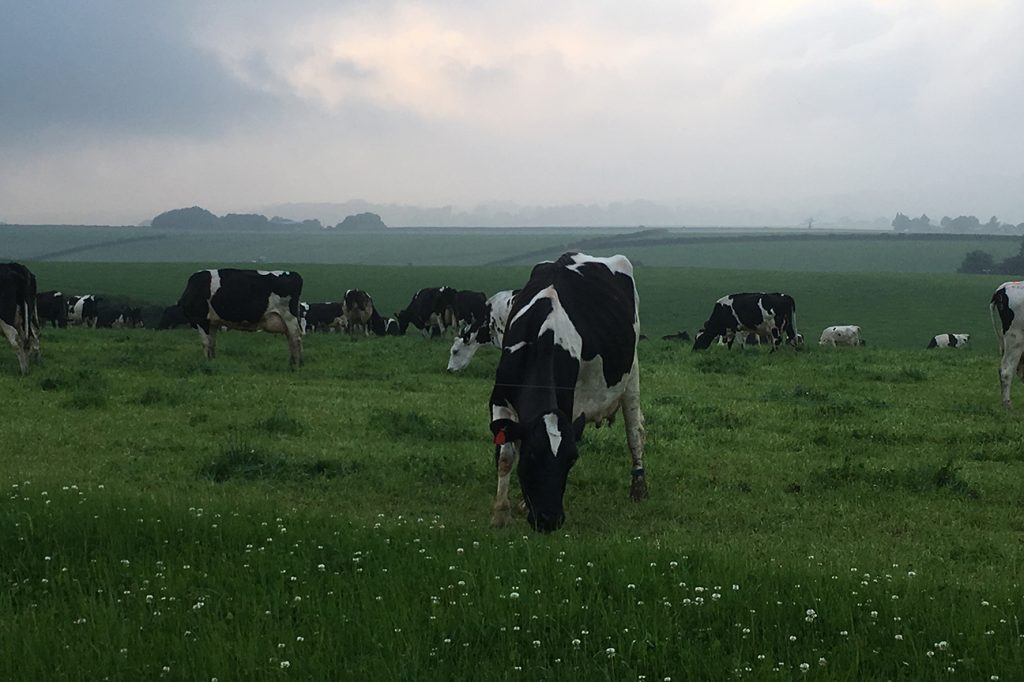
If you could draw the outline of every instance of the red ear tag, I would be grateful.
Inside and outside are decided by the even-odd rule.
[[[504,430],[499,430],[494,437],[494,444],[498,445],[502,445],[506,443],[506,436]]]

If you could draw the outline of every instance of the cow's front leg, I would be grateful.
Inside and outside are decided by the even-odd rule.
[[[212,325],[207,321],[204,321],[195,327],[199,334],[206,359],[212,359],[215,357],[216,343],[216,326]]]
[[[643,457],[645,441],[645,431],[644,418],[640,407],[638,386],[633,390],[628,390],[623,399],[623,414],[628,444],[631,454],[631,470],[632,480],[630,490],[630,495],[633,500],[647,499],[648,495]]]
[[[506,443],[500,446],[496,460],[496,466],[498,475],[497,486],[497,491],[492,511],[491,526],[496,527],[503,527],[509,525],[512,519],[509,497],[509,489],[511,473],[515,465],[518,453],[514,443]]]

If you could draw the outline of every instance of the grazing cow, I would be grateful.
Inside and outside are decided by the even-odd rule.
[[[467,290],[457,290],[452,303],[452,310],[451,317],[455,320],[456,329],[461,332],[478,322],[486,324],[488,320],[487,299],[486,295],[482,292]]]
[[[369,327],[373,334],[380,336],[396,336],[400,335],[399,324],[395,318],[383,318],[374,307],[370,318]]]
[[[425,335],[436,336],[444,334],[447,328],[455,324],[454,313],[454,304],[457,290],[447,287],[421,288],[412,298],[407,308],[396,314],[399,325],[400,334],[404,335],[411,324],[422,331]]]
[[[36,279],[32,272],[20,263],[12,262],[0,265],[0,331],[10,344],[16,353],[21,374],[26,375],[29,371],[29,360],[39,356],[39,323],[36,307]]]
[[[97,306],[97,316],[96,327],[109,328],[142,327],[142,313],[141,308],[122,305],[109,304],[99,299]]]
[[[310,303],[305,316],[306,322],[306,329],[311,332],[322,331],[340,331],[346,325],[346,321],[343,303],[323,302],[325,303]]]
[[[221,268],[198,271],[191,276],[178,303],[190,324],[198,330],[206,357],[212,359],[215,355],[215,335],[219,327],[249,331],[263,330],[268,332],[285,334],[289,345],[290,365],[293,369],[302,364],[302,338],[299,322],[299,307],[303,281],[301,276],[296,272],[247,270]]]
[[[675,340],[683,342],[692,340],[687,331],[680,331],[673,334],[665,335],[660,338],[663,340]]]
[[[162,330],[171,329],[188,324],[183,309],[176,304],[171,306],[165,307],[160,317],[157,329]]]
[[[968,343],[970,338],[970,334],[960,333],[948,333],[934,336],[927,345],[927,349],[936,348],[952,348],[963,349]]]
[[[842,346],[862,346],[866,344],[861,337],[861,330],[860,326],[854,325],[836,325],[825,328],[822,332],[819,341],[819,345]]]
[[[1001,284],[993,294],[990,304],[990,312],[998,340],[1001,357],[999,374],[1003,406],[1009,410],[1011,404],[1011,385],[1014,372],[1024,381],[1024,364],[1020,361],[1024,350],[1024,282],[1012,281]]]
[[[464,369],[482,344],[490,344],[501,348],[509,312],[513,303],[515,292],[511,290],[505,290],[497,293],[485,302],[484,312],[480,318],[476,319],[456,337],[450,350],[449,360],[447,368],[447,372],[457,372]]]
[[[79,296],[71,296],[66,298],[67,310],[67,320],[68,324],[96,328],[98,321],[98,309],[99,303],[102,299],[90,294]]]
[[[67,309],[63,293],[59,291],[45,291],[37,294],[36,299],[37,314],[40,320],[41,324],[50,323],[52,327],[65,327],[67,324]]]
[[[347,329],[350,334],[354,334],[358,329],[368,336],[371,332],[370,324],[374,311],[372,298],[367,292],[357,289],[346,290],[343,300],[344,315],[347,322]]]
[[[788,344],[798,346],[798,335],[795,328],[795,301],[791,296],[780,293],[761,293],[734,293],[717,300],[710,316],[695,338],[693,351],[707,349],[718,335],[724,337],[727,346],[731,348],[737,333],[747,334],[752,332],[772,343],[772,351],[778,347],[784,333]]]
[[[617,411],[622,409],[632,461],[631,497],[642,500],[647,494],[643,462],[644,424],[640,406],[637,343],[639,332],[638,303],[631,262],[624,256],[600,258],[568,252],[555,261],[536,264],[525,287],[516,296],[510,314],[490,401],[498,484],[491,523],[501,526],[511,521],[507,487],[515,462],[530,525],[538,531],[554,531],[564,523],[563,498],[569,472],[577,458],[577,447],[585,422],[610,422]]]

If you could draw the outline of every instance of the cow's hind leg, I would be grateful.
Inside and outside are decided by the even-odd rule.
[[[1009,410],[1011,403],[1011,385],[1014,374],[1019,371],[1022,353],[1024,353],[1024,338],[1017,334],[1010,332],[1004,339],[1004,348],[999,373],[1003,406]]]
[[[632,461],[631,467],[632,479],[630,490],[630,495],[633,500],[640,500],[648,497],[648,492],[643,458],[645,441],[645,431],[644,418],[640,406],[638,377],[635,373],[631,383],[623,397],[622,408],[625,428]]]
[[[23,375],[27,375],[29,370],[28,355],[25,346],[16,328],[0,320],[0,330],[14,349],[18,359],[20,372]]]
[[[295,317],[289,316],[290,319],[284,320],[285,331],[288,341],[290,358],[289,363],[291,369],[296,369],[301,366],[303,362],[302,353],[302,336],[298,321]]]

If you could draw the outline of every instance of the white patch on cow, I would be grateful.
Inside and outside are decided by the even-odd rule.
[[[546,413],[543,418],[552,454],[557,456],[562,439],[562,435],[559,429],[557,414],[552,413]]]
[[[257,273],[261,275],[267,275],[280,276],[286,274],[290,274],[290,271],[283,271],[279,270],[273,271],[257,270]]]
[[[521,317],[536,303],[542,299],[550,300],[552,309],[538,331],[538,337],[549,330],[553,331],[555,344],[567,351],[575,359],[580,359],[582,352],[582,339],[562,307],[557,292],[553,286],[549,286],[537,293],[534,298],[521,309],[509,325],[512,326]]]
[[[211,273],[210,290],[209,295],[211,299],[218,290],[220,289],[221,285],[219,270],[212,269],[208,271]]]
[[[567,266],[567,269],[582,275],[579,266],[585,263],[598,263],[603,265],[616,274],[626,274],[633,278],[633,267],[630,261],[624,256],[619,254],[608,257],[596,257],[578,253],[571,256],[574,264]]]
[[[509,347],[505,348],[506,351],[510,353],[514,353],[520,350],[528,344],[524,341],[515,344]]]

